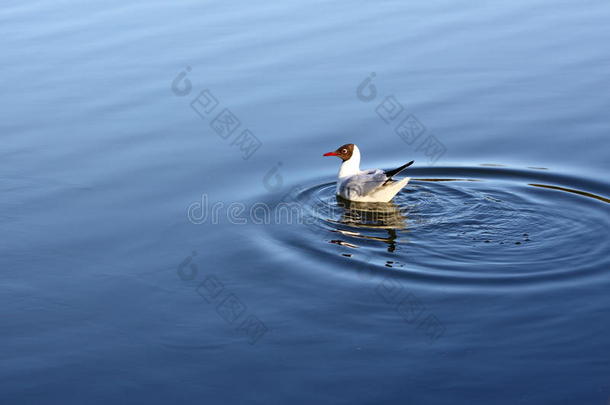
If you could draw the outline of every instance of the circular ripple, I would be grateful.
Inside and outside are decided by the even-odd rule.
[[[290,195],[290,200],[299,204],[302,217],[299,224],[290,226],[279,224],[272,233],[280,243],[303,247],[321,254],[342,255],[354,260],[367,262],[398,274],[421,277],[445,277],[457,280],[509,280],[516,281],[581,274],[609,268],[609,204],[607,186],[546,173],[489,168],[442,168],[449,175],[458,171],[464,178],[441,178],[425,170],[411,171],[418,176],[389,203],[352,203],[338,199],[335,195],[334,182],[319,184],[297,190]],[[595,192],[585,191],[587,187]]]

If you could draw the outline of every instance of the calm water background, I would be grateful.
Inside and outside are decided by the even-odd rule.
[[[2,141],[0,145],[1,290],[0,403],[231,403],[247,397],[253,403],[396,403],[607,404],[610,395],[609,198],[610,7],[605,1],[427,2],[143,2],[5,1],[0,11]],[[348,141],[360,145],[364,166],[390,168],[415,158],[410,186],[398,196],[383,224],[366,224],[360,212],[338,206],[331,187],[339,162],[320,155]],[[301,223],[236,224],[221,215],[219,222],[189,220],[186,210],[204,196],[211,203],[275,206],[287,198],[302,207]],[[209,125],[221,108],[228,108],[241,122],[240,130],[225,140]],[[395,124],[411,113],[426,128],[422,137],[410,144],[394,132]],[[390,94],[404,107],[400,119],[387,125],[375,108]],[[206,88],[219,102],[218,110],[201,118],[189,105]],[[248,160],[233,140],[247,127],[263,144]],[[418,144],[432,134],[447,152],[434,161]],[[375,101],[359,100],[357,88],[374,71]],[[176,96],[171,84],[183,72],[192,90]]]

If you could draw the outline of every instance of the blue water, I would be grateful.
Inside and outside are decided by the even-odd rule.
[[[0,157],[1,279],[0,403],[7,404],[287,403],[530,404],[607,404],[610,398],[609,290],[610,286],[609,77],[610,5],[604,1],[562,2],[520,0],[503,4],[488,2],[225,2],[5,2],[0,10],[1,84]],[[361,147],[364,168],[392,168],[414,159],[409,185],[391,203],[373,207],[342,203],[333,194],[339,160],[320,156],[347,142]]]

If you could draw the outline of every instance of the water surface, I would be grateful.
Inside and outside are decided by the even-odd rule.
[[[610,396],[609,323],[609,131],[608,54],[610,6],[603,2],[516,1],[509,4],[437,1],[425,3],[383,2],[148,2],[8,2],[0,10],[2,59],[0,208],[3,328],[0,397],[2,403],[148,403],[189,402],[234,403],[246,397],[253,403],[383,403],[606,404]],[[410,183],[390,204],[371,208],[337,201],[332,189],[339,162],[320,155],[348,141],[360,145],[364,167],[392,168],[415,158]],[[213,123],[226,108],[240,125],[232,134]],[[261,146],[250,149],[244,139],[256,139]]]

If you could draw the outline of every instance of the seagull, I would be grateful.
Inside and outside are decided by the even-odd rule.
[[[341,197],[350,201],[365,202],[388,202],[410,181],[409,177],[399,180],[393,180],[392,177],[396,175],[414,163],[413,160],[393,170],[372,169],[366,170],[360,170],[360,162],[361,156],[358,147],[354,144],[349,143],[341,146],[334,151],[323,154],[323,156],[336,156],[342,159],[336,186],[336,194]]]

